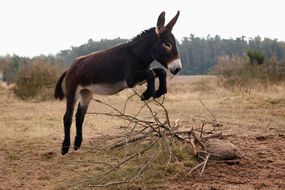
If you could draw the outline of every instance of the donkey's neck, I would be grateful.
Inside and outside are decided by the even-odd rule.
[[[155,28],[151,28],[151,29],[143,31],[142,33],[137,36],[130,42],[129,43],[129,49],[131,52],[136,58],[140,63],[147,67],[149,67],[149,66],[154,59],[153,58],[151,52],[152,47],[155,42],[157,38],[156,31],[155,33]]]

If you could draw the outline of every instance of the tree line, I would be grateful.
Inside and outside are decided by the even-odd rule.
[[[279,61],[285,60],[285,42],[279,41],[276,39],[265,38],[263,39],[258,36],[254,38],[246,39],[244,36],[233,39],[223,39],[217,35],[213,37],[208,35],[206,38],[201,37],[197,37],[192,34],[187,37],[184,37],[179,43],[177,40],[177,45],[183,66],[182,74],[207,74],[217,63],[218,58],[223,55],[234,56],[246,56],[248,51],[254,51],[262,53],[267,60],[273,58]],[[31,63],[33,60],[38,59],[48,64],[60,64],[68,67],[76,57],[88,54],[92,52],[112,47],[120,43],[124,43],[128,41],[128,39],[115,38],[117,39],[104,39],[97,41],[90,39],[86,43],[76,47],[74,46],[65,50],[61,50],[58,54],[47,56],[43,55],[31,58],[25,57],[21,57],[17,55],[9,55],[0,57],[0,68],[3,72],[4,80],[9,82],[13,82],[13,77],[18,70],[24,65]]]
[[[63,61],[59,56],[55,55],[47,55],[49,56],[44,55],[36,56],[32,58],[19,56],[17,55],[8,55],[4,56],[0,56],[0,72],[2,71],[3,76],[3,80],[9,83],[11,82],[15,82],[15,77],[21,68],[28,66],[28,65],[37,63],[50,64],[58,66],[63,66],[65,65]]]
[[[232,56],[234,55],[238,55],[242,56],[246,55],[249,50],[261,52],[265,57],[269,59],[273,57],[280,61],[285,59],[285,42],[281,42],[276,39],[273,40],[269,38],[262,39],[258,36],[254,38],[248,40],[244,37],[240,37],[235,39],[223,39],[217,35],[214,37],[208,36],[205,38],[196,37],[192,34],[188,37],[184,37],[182,41],[180,42],[177,41],[178,48],[183,66],[182,74],[207,74],[211,68],[217,64],[217,60],[219,56],[226,55]],[[67,50],[63,50],[57,55],[67,64],[71,64],[74,59],[75,58],[82,55],[88,54],[92,52],[112,47],[117,44],[126,42],[128,40],[124,39],[117,38],[112,40],[108,40],[94,41],[91,39],[85,44],[78,47],[72,47]]]
[[[208,72],[212,68],[216,65],[219,57],[224,55],[233,56],[246,56],[249,51],[259,52],[264,55],[265,58],[269,59],[274,58],[279,61],[285,60],[285,42],[281,42],[276,39],[273,40],[268,38],[261,39],[259,36],[252,38],[247,41],[245,37],[241,37],[234,39],[223,39],[217,35],[214,37],[208,36],[207,38],[203,38],[195,37],[192,33],[189,37],[185,37],[178,45],[181,58],[184,67],[183,70],[183,74],[204,74]]]

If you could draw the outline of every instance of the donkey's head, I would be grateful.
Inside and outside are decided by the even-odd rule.
[[[179,16],[179,10],[176,15],[166,26],[164,25],[165,21],[165,12],[163,12],[159,15],[157,23],[156,32],[158,38],[157,39],[152,48],[152,54],[153,58],[162,64],[164,67],[169,69],[171,73],[175,75],[176,74],[182,69],[182,65],[181,63],[179,54],[176,45],[176,41],[174,36],[172,33],[172,29],[176,22]]]

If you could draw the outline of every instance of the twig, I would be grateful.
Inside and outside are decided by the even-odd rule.
[[[169,129],[171,129],[171,126],[168,112],[164,105],[156,100],[154,98],[155,103],[156,103],[161,107],[163,108],[165,115],[166,119]]]
[[[201,141],[196,135],[192,127],[191,133],[195,140],[202,148],[203,149],[205,149],[205,147],[203,143]]]
[[[201,177],[203,173],[209,159],[210,155],[210,153],[208,153],[208,156],[207,154],[205,161],[204,159],[204,163],[202,169],[200,173],[200,175]]]
[[[200,102],[207,112],[208,111],[210,113],[216,123],[217,123],[217,121],[216,117],[205,105],[201,99],[199,99]]]
[[[194,171],[200,167],[205,163],[202,162],[200,163],[199,164],[192,168],[191,169],[188,173],[189,174],[190,174]]]
[[[203,132],[204,127],[205,123],[202,123],[202,125],[200,133],[200,140],[202,138]]]
[[[145,133],[147,134],[139,134],[135,136],[128,139],[127,138],[127,142],[125,141],[120,141],[116,143],[109,147],[110,149],[114,149],[122,146],[126,144],[127,143],[131,143],[135,142],[139,140],[141,140],[149,136],[149,133]]]
[[[159,133],[160,132],[156,130],[153,126],[155,123],[152,121],[142,120],[130,115],[122,114],[116,114],[101,112],[102,113],[98,112],[89,112],[86,114],[105,115],[111,117],[116,117],[122,119],[122,120],[126,120],[130,122],[138,124],[144,127],[148,126],[148,127],[152,128],[155,132]]]
[[[194,140],[192,137],[190,140],[190,143],[192,147],[193,151],[193,155],[196,156],[197,154],[197,150],[195,145]]]
[[[206,157],[203,161],[203,162],[200,163],[195,166],[196,167],[191,168],[191,170],[187,173],[190,174],[197,169],[202,166],[203,166],[200,172],[200,176],[202,176],[203,173],[208,162],[210,155],[210,153],[208,153]]]
[[[155,104],[156,103],[163,108],[165,114],[167,125],[168,123],[168,127],[163,124],[158,118],[149,105],[145,100],[144,102],[145,104],[149,110],[155,121],[160,127],[164,128],[170,133],[172,133],[171,126],[169,118],[169,115],[167,110],[161,103],[154,99]],[[172,135],[178,139],[178,140],[182,140],[183,141],[184,139],[180,137],[180,136],[176,134]],[[139,95],[134,88],[133,90],[139,98]]]
[[[129,96],[125,102],[122,113],[125,114],[126,107],[128,102],[132,97],[136,95],[134,92],[131,96]]]
[[[204,141],[206,141],[211,138],[222,138],[223,134],[222,136],[222,132],[218,132],[220,133],[216,133],[205,136],[201,139]]]
[[[141,112],[145,106],[144,104],[142,107],[141,105],[141,107],[137,113],[136,113],[134,117],[137,118],[138,116]],[[128,122],[130,123],[126,126],[127,128],[133,123],[134,119],[133,120]],[[133,132],[136,126],[136,124],[135,124],[132,130]]]
[[[149,111],[153,117],[155,122],[159,125],[163,126],[162,122],[157,118],[156,114],[154,114],[153,110],[151,108],[147,102],[148,101],[143,101],[144,103],[147,107]],[[135,91],[137,90],[133,89],[134,93],[136,93],[136,94],[139,98],[139,94]],[[153,100],[155,99],[151,100],[151,101],[155,101]]]
[[[179,127],[179,119],[176,119],[174,123],[174,128],[173,126],[172,130],[177,130]]]
[[[137,141],[142,140],[148,137],[153,136],[158,136],[154,134],[152,135],[153,132],[155,132],[151,130],[151,131],[142,134],[140,133],[131,137],[130,136],[127,140],[127,143],[133,143]],[[173,136],[177,139],[183,142],[191,142],[186,139],[180,136],[180,134],[189,134],[189,130],[187,131],[179,131],[171,133],[170,133],[166,131],[163,136]],[[106,148],[114,149],[125,145],[126,143],[125,139],[123,140],[121,140]]]
[[[105,103],[100,100],[93,98],[92,99],[92,100],[98,103],[105,105],[110,108],[114,110],[120,114],[124,114],[122,112],[113,106],[109,104]]]
[[[205,116],[193,116],[195,117],[191,118],[193,122],[200,122],[204,124],[204,125],[208,124],[213,126],[215,127],[222,126],[222,124],[217,122],[218,121],[212,121],[208,120]],[[196,119],[198,118],[204,118],[202,119]]]
[[[163,141],[168,151],[169,157],[168,161],[165,167],[163,174],[164,177],[165,175],[165,174],[168,168],[172,158],[172,153],[171,148],[167,142],[167,141],[164,137]]]

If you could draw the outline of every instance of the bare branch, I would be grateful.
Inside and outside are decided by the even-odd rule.
[[[204,149],[205,149],[205,147],[203,143],[201,141],[196,135],[194,130],[193,129],[192,127],[191,133],[197,143]]]
[[[197,154],[197,150],[195,145],[194,140],[195,139],[191,138],[190,143],[192,147],[193,151],[193,155],[196,156]]]
[[[155,103],[156,103],[161,107],[163,108],[165,115],[166,119],[169,129],[171,129],[171,126],[168,112],[164,105],[156,100],[154,98]]]
[[[120,141],[116,143],[109,147],[110,149],[114,149],[125,145],[127,143],[131,143],[135,142],[139,140],[141,140],[149,136],[149,133],[145,134],[139,134],[128,139],[127,138],[127,142],[125,141]]]
[[[120,114],[124,114],[123,113],[113,106],[109,104],[105,103],[100,100],[93,98],[92,99],[92,100],[98,103],[105,105],[110,108],[114,110]]]
[[[128,101],[137,94],[134,93],[126,99],[123,109],[122,113],[125,114],[126,109]]]
[[[211,134],[203,137],[202,140],[205,141],[206,141],[211,138],[222,138],[223,134],[222,136],[222,132],[218,132],[218,133]]]
[[[204,163],[202,169],[200,173],[200,175],[201,177],[203,173],[209,159],[210,155],[209,153],[206,157],[206,158],[203,163]]]
[[[209,112],[213,118],[216,123],[217,121],[216,116],[207,108],[201,99],[199,99],[200,102],[205,109],[205,110]]]

